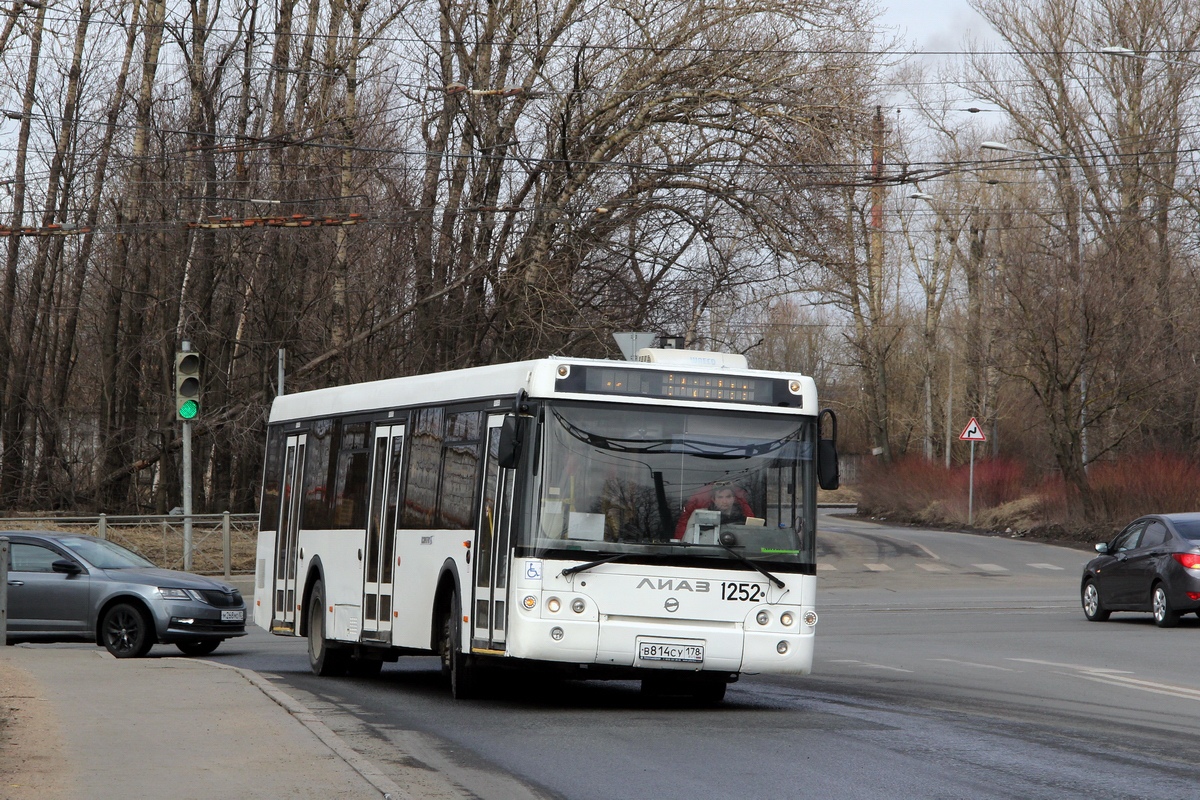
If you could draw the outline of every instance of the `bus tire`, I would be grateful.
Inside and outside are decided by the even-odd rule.
[[[443,674],[447,676],[452,696],[456,699],[469,699],[476,696],[478,691],[478,681],[477,670],[470,656],[462,652],[461,641],[461,605],[457,591],[452,596],[447,613],[444,618],[441,653]]]
[[[313,673],[319,676],[339,676],[345,674],[348,663],[348,651],[336,648],[325,636],[325,603],[323,583],[318,579],[314,584],[309,603],[308,634],[308,651],[310,666]]]

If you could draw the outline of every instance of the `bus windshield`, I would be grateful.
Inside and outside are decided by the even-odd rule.
[[[727,559],[740,556],[758,561],[812,564],[814,556],[815,498],[814,448],[815,422],[812,418],[704,410],[665,409],[591,404],[558,404],[545,407],[534,524],[525,534],[525,544],[538,554],[572,558],[577,550],[582,560],[620,554],[708,556]]]

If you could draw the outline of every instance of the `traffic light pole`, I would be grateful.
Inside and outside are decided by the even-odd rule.
[[[192,420],[185,418],[182,422],[182,503],[184,518],[184,571],[192,571],[192,542],[193,526],[192,522],[193,504],[192,458]],[[191,348],[191,341],[183,341],[180,348],[184,352],[189,352]]]

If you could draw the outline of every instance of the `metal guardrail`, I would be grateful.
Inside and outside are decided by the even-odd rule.
[[[193,514],[190,519],[192,531],[190,552],[185,546],[185,525],[188,519],[181,515],[148,515],[40,516],[0,517],[0,531],[37,530],[52,530],[90,535],[112,541],[136,552],[160,567],[223,575],[227,578],[236,573],[253,573],[259,515],[225,513],[219,514]]]

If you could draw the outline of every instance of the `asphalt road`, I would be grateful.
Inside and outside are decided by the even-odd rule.
[[[304,703],[384,771],[419,766],[439,771],[465,795],[487,798],[547,797],[588,798],[828,797],[847,798],[1096,798],[1197,796],[1192,747],[1200,730],[1200,684],[1194,668],[1200,654],[1200,620],[1189,616],[1177,629],[1159,630],[1146,615],[1116,615],[1106,624],[1085,621],[1076,594],[1085,552],[1007,539],[911,529],[826,516],[821,525],[818,640],[814,674],[800,678],[742,676],[719,709],[696,709],[683,702],[643,699],[635,683],[508,682],[486,700],[454,703],[442,685],[435,658],[415,658],[388,665],[378,679],[318,679],[307,672],[303,643],[258,632],[223,648],[215,657],[262,672]]]

